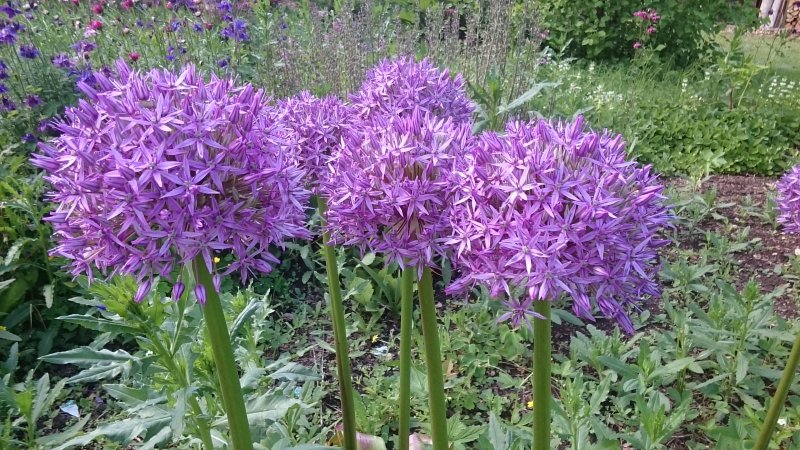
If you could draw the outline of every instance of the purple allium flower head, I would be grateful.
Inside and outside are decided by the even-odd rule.
[[[231,2],[227,0],[222,0],[224,1],[220,1],[217,7],[220,11],[225,12],[231,12],[233,8],[233,6]]]
[[[4,83],[0,83],[0,94],[3,94],[8,92],[8,88],[7,87]]]
[[[800,233],[800,165],[795,166],[783,176],[777,184],[777,207],[779,214],[777,222],[782,225],[785,232],[790,233]]]
[[[391,60],[385,60],[367,72],[366,79],[358,92],[350,96],[350,100],[364,118],[379,116],[407,115],[418,108],[437,117],[450,119],[457,124],[470,123],[475,107],[465,93],[465,82],[461,74],[451,77],[448,70],[441,71],[426,59],[416,63],[412,57],[404,57]]]
[[[193,30],[198,33],[203,33],[204,31],[204,27],[202,23],[196,22],[192,25]]]
[[[219,35],[225,40],[232,38],[239,42],[249,42],[250,38],[247,29],[248,23],[241,19],[236,19],[230,23],[224,28],[220,30]]]
[[[5,27],[0,27],[0,44],[13,45],[16,41],[16,32],[10,25]]]
[[[35,108],[41,105],[42,101],[40,97],[38,95],[34,94],[29,94],[31,95],[27,95],[24,99],[24,104],[29,108]]]
[[[212,77],[207,81],[190,65],[180,73],[154,69],[146,74],[134,71],[120,60],[116,65],[117,79],[96,72],[97,89],[81,82],[78,87],[87,98],[65,112],[66,119],[57,125],[61,135],[50,143],[40,143],[41,154],[34,155],[32,163],[46,172],[53,189],[48,198],[58,205],[48,218],[54,226],[57,245],[51,252],[69,259],[72,275],[127,274],[143,282],[157,275],[168,278],[177,265],[185,265],[199,255],[213,274],[224,270],[213,263],[215,252],[229,252],[234,258],[223,274],[238,272],[244,281],[254,272],[269,272],[278,259],[269,252],[270,245],[282,245],[287,239],[310,236],[304,227],[309,193],[303,186],[304,173],[295,163],[296,149],[287,142],[284,125],[275,119],[264,93],[249,86],[237,87],[230,81]]]
[[[70,69],[74,68],[74,64],[70,57],[65,53],[58,53],[52,57],[51,61],[54,66],[61,69]]]
[[[31,59],[36,59],[39,55],[39,50],[33,45],[21,45],[19,49],[19,54],[24,58]]]
[[[220,68],[224,68],[228,66],[230,62],[230,56],[227,56],[227,57],[220,59],[217,63],[218,67]]]
[[[293,132],[292,136],[297,142],[301,167],[309,174],[311,188],[316,191],[318,180],[326,178],[329,159],[343,141],[351,139],[349,135],[359,122],[354,109],[343,103],[338,97],[330,96],[320,99],[304,91],[298,95],[278,102],[277,109],[280,118]]]
[[[533,301],[553,301],[565,295],[572,298],[572,310],[580,317],[593,321],[593,306],[598,306],[604,317],[616,319],[627,332],[634,330],[627,313],[644,295],[658,295],[656,249],[669,242],[658,237],[659,230],[670,224],[671,212],[662,193],[663,187],[649,169],[627,160],[622,136],[584,130],[582,117],[573,122],[553,124],[543,121],[509,123],[504,136],[491,133],[482,134],[462,159],[457,159],[451,182],[456,192],[451,213],[452,238],[448,241],[463,276],[448,288],[448,292],[458,292],[476,284],[485,284],[493,296],[504,294],[511,299],[505,305],[511,309],[505,316],[519,326],[531,312]]]
[[[13,111],[17,109],[17,105],[8,97],[4,95],[0,97],[0,111]]]
[[[97,45],[93,42],[85,40],[79,40],[70,47],[80,54],[85,54],[90,53],[96,49]]]
[[[434,266],[433,256],[443,252],[442,240],[449,230],[447,209],[451,206],[450,198],[449,171],[454,158],[462,152],[472,138],[470,124],[455,124],[450,120],[416,110],[402,117],[379,118],[350,137],[331,160],[332,176],[325,180],[320,180],[322,195],[328,197],[328,227],[332,241],[342,244],[358,246],[362,252],[368,249],[385,255],[387,262],[395,262],[404,268],[415,268],[420,272],[424,266]]]
[[[6,14],[8,18],[9,19],[13,19],[16,15],[20,13],[20,11],[13,8],[10,2],[8,4],[1,6],[0,7],[0,12],[2,12]]]

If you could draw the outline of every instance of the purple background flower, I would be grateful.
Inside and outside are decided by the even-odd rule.
[[[417,109],[437,117],[450,119],[457,124],[470,123],[475,107],[465,93],[465,82],[461,74],[451,77],[448,70],[441,71],[426,59],[416,63],[412,57],[403,57],[391,60],[385,60],[367,72],[366,79],[358,92],[349,97],[361,116],[368,119],[379,116],[391,117],[397,115],[408,115]]]

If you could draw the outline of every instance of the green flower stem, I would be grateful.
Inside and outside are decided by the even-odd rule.
[[[411,355],[411,336],[413,316],[413,293],[414,271],[410,267],[402,271],[401,288],[401,315],[400,338],[400,353],[399,408],[399,427],[398,431],[399,441],[399,450],[409,450],[410,416],[410,377]]]
[[[418,286],[425,351],[429,397],[429,412],[433,445],[433,450],[448,450],[449,446],[448,437],[446,409],[446,402],[440,345],[434,300],[432,277],[429,267],[424,267]]]
[[[753,450],[767,450],[779,416],[786,400],[789,388],[793,380],[795,372],[800,361],[800,333],[798,333],[795,340],[786,366],[783,371],[781,379],[771,402],[770,407]]]
[[[336,354],[337,372],[341,398],[343,430],[342,442],[344,450],[357,450],[357,441],[354,397],[351,376],[348,345],[346,333],[344,311],[338,269],[334,247],[326,244],[330,241],[329,233],[323,233],[323,246],[327,275],[331,314],[333,319],[334,337]],[[326,200],[320,197],[318,201],[319,213],[323,221],[327,210]]]
[[[196,282],[200,284],[205,288],[206,300],[203,310],[206,326],[220,383],[224,408],[227,415],[231,441],[233,450],[253,450],[250,430],[230,336],[219,296],[214,287],[211,276],[202,257],[198,254],[193,263]]]
[[[533,445],[532,450],[550,450],[550,428],[551,424],[550,413],[550,406],[552,394],[551,389],[551,348],[552,344],[551,331],[551,305],[549,301],[535,301],[534,306],[534,311],[546,319],[534,318],[533,328],[534,336],[533,399]]]

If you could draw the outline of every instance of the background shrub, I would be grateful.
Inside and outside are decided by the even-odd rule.
[[[683,0],[617,0],[613,1],[599,0],[578,1],[566,0],[549,0],[542,3],[542,16],[543,28],[549,31],[548,44],[557,49],[564,48],[573,56],[599,60],[626,59],[635,55],[634,43],[637,39],[637,23],[633,13],[639,10],[652,9],[660,15],[655,34],[650,36],[649,42],[650,48],[659,49],[660,57],[682,66],[689,65],[714,45],[713,37],[730,20],[753,22],[758,12],[750,3],[744,5],[732,3],[726,0],[691,1]]]

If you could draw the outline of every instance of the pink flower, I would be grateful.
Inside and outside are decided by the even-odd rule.
[[[103,5],[98,3],[99,4],[96,4],[92,5],[91,9],[94,14],[102,14],[103,10],[104,10]]]
[[[658,30],[655,27],[651,26],[649,27],[648,27],[646,31],[648,34],[652,34],[656,32]]]
[[[103,25],[103,24],[101,21],[97,20],[92,20],[89,24],[89,28],[96,31],[102,29]]]
[[[638,49],[642,48],[642,46],[641,42],[638,42],[638,41],[634,43],[633,46],[634,49]]]
[[[133,0],[124,0],[122,3],[122,5],[123,9],[127,10],[133,7]]]
[[[173,3],[169,1],[165,4],[166,9],[171,10],[173,9]]]
[[[128,54],[129,59],[133,62],[135,62],[139,60],[141,55],[137,52],[132,52]]]

